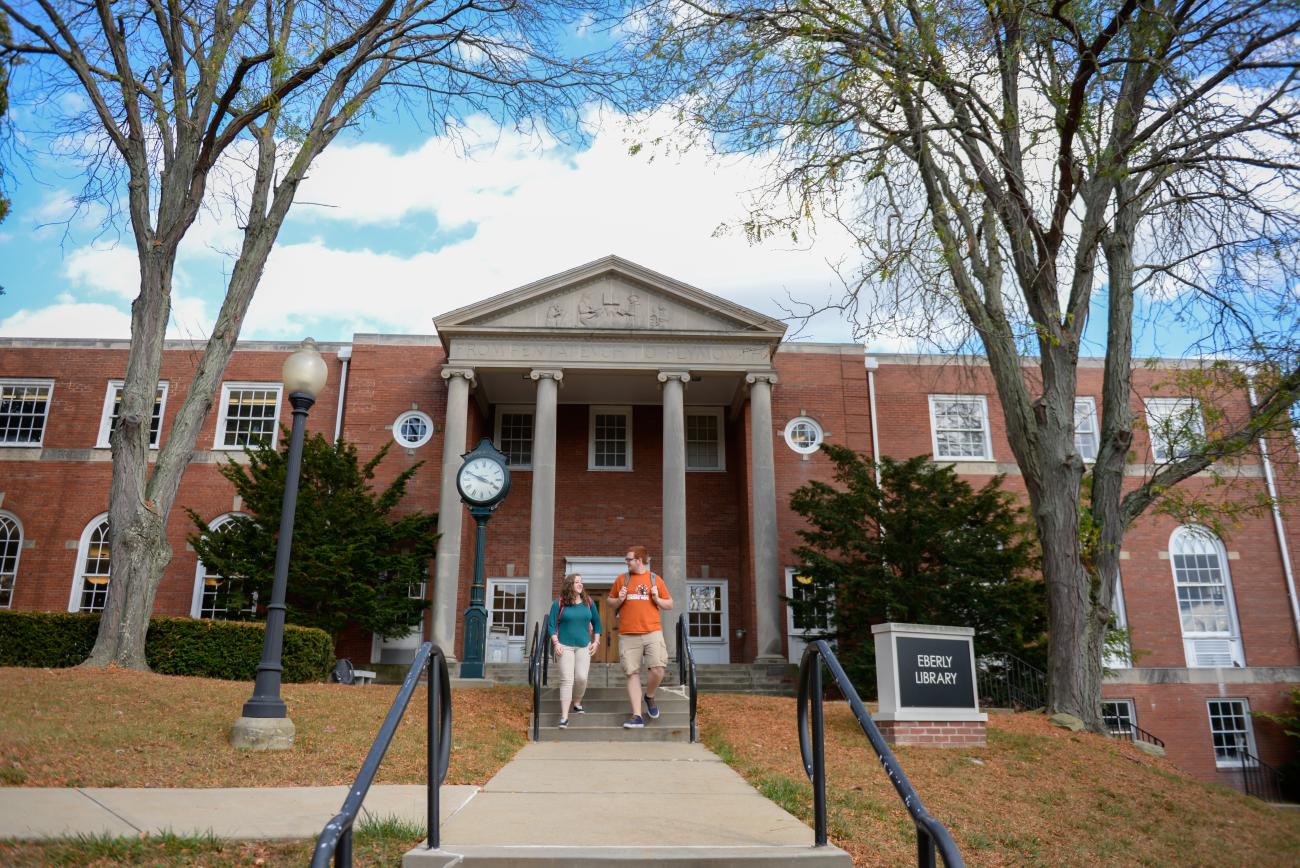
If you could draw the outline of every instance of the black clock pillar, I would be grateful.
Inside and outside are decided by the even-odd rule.
[[[469,606],[464,614],[464,642],[460,672],[460,678],[483,678],[488,614],[485,604],[485,547],[487,522],[510,490],[509,459],[485,437],[475,449],[464,455],[464,462],[458,474],[457,483],[462,499],[476,522],[476,539],[474,569]]]
[[[484,565],[486,532],[486,525],[495,507],[475,507],[469,509],[476,522],[476,543],[473,580],[471,585],[470,604],[464,614],[464,646],[460,672],[460,678],[484,678],[486,632],[488,615],[485,604],[485,569]]]

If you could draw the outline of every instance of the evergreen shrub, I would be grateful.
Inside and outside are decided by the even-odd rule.
[[[161,674],[197,676],[230,680],[253,680],[261,656],[264,633],[263,623],[208,620],[173,617],[153,617],[146,639],[146,660],[153,670]],[[80,664],[89,654],[98,632],[99,614],[0,611],[0,666],[63,668]],[[282,653],[283,681],[287,683],[324,681],[334,660],[333,640],[324,630],[286,625]]]

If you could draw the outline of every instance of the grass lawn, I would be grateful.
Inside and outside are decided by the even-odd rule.
[[[284,684],[282,694],[297,729],[293,751],[256,753],[234,750],[227,742],[229,730],[251,692],[251,683],[149,674],[116,669],[94,671],[0,668],[0,785],[55,787],[210,787],[346,785],[352,783],[397,692],[396,685]],[[453,692],[453,749],[448,784],[483,784],[524,744],[530,697],[525,687],[459,691]],[[425,763],[425,702],[423,689],[416,694],[379,771],[376,783],[423,783]]]
[[[1279,810],[1220,787],[1203,785],[1122,742],[1056,729],[1040,715],[990,715],[988,748],[954,750],[903,748],[897,754],[930,811],[949,827],[971,866],[1036,865],[1300,865],[1300,811]],[[293,752],[249,754],[229,749],[225,735],[252,687],[248,684],[120,671],[0,669],[0,783],[9,786],[181,786],[334,785],[351,783],[397,689],[391,686],[287,685],[282,691],[299,732]],[[915,863],[913,827],[855,722],[842,702],[827,704],[830,835],[861,867]],[[708,694],[700,699],[703,740],[767,796],[811,825],[811,788],[800,766],[792,698]],[[312,843],[221,842],[207,838],[154,837],[34,843],[0,842],[0,865],[76,864],[300,865],[308,860]],[[524,744],[530,695],[525,687],[453,692],[454,737],[450,783],[482,784]],[[422,783],[424,763],[424,699],[419,693],[378,775],[382,783]],[[382,823],[358,832],[358,864],[391,865],[422,836],[422,829]]]
[[[928,810],[948,827],[969,866],[1216,865],[1268,866],[1300,865],[1300,810],[1275,808],[1223,787],[1206,785],[1187,777],[1164,760],[1149,757],[1126,743],[1055,728],[1040,714],[991,714],[986,749],[898,748],[897,756]],[[828,825],[832,841],[851,853],[858,866],[915,864],[915,829],[845,702],[827,704]],[[812,791],[799,757],[792,698],[716,695],[704,697],[699,708],[703,740],[764,794],[812,825]]]

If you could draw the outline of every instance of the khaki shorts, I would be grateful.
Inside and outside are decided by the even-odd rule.
[[[668,662],[668,654],[662,631],[656,631],[645,634],[621,634],[619,638],[619,654],[625,676],[630,676],[638,673],[644,656],[650,668],[665,668]]]

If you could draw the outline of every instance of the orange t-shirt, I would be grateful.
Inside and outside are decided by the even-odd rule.
[[[652,599],[649,592],[650,581],[657,582],[660,599],[672,600],[663,579],[649,571],[644,574],[631,576],[630,581],[628,574],[619,574],[611,588],[611,597],[617,598],[621,588],[626,584],[628,588],[628,594],[618,612],[619,632],[628,635],[639,635],[662,630],[659,608]]]

